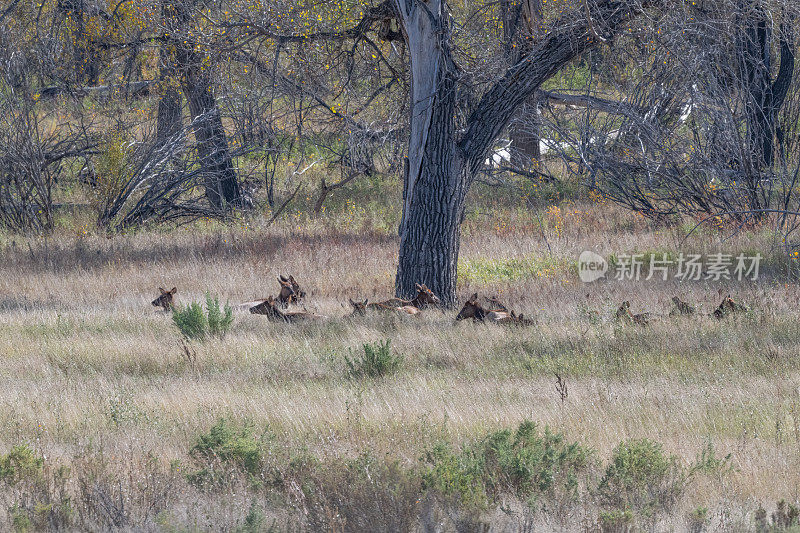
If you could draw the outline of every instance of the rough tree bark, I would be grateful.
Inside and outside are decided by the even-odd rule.
[[[449,45],[450,18],[443,0],[395,0],[408,45],[411,61],[411,130],[404,183],[403,214],[399,230],[400,248],[396,284],[396,296],[407,298],[414,293],[416,283],[426,283],[449,307],[455,303],[460,231],[466,194],[484,160],[488,150],[522,104],[531,97],[541,84],[568,62],[594,45],[615,35],[629,19],[651,2],[634,2],[605,0],[589,1],[563,18],[485,93],[469,116],[463,133],[456,132],[455,122],[459,70],[453,59]]]
[[[786,97],[792,79],[794,67],[794,25],[785,23],[781,26],[778,44],[780,51],[780,67],[773,82],[772,75],[772,60],[771,49],[774,40],[770,17],[763,5],[742,1],[739,6],[739,37],[737,43],[737,59],[739,63],[739,76],[744,86],[745,109],[747,132],[747,152],[750,156],[748,161],[743,162],[753,179],[760,180],[761,170],[772,167],[774,160],[776,136],[779,141],[781,136],[777,126],[777,117]]]
[[[202,168],[206,196],[212,206],[220,211],[241,204],[241,191],[231,157],[226,135],[213,91],[212,71],[204,53],[195,49],[193,40],[185,33],[190,31],[191,14],[189,12],[193,0],[184,2],[175,2],[170,4],[176,11],[175,18],[181,26],[181,34],[171,39],[176,49],[176,59],[185,96],[189,105],[200,163]]]
[[[448,44],[449,16],[442,0],[397,0],[397,6],[407,37],[411,60],[411,75],[410,138],[404,180],[403,216],[400,227],[400,246],[396,293],[400,297],[412,297],[416,283],[425,283],[449,305],[454,303],[458,250],[466,182],[464,159],[455,144],[454,112],[456,104],[455,82],[458,74]]]
[[[537,40],[541,37],[543,18],[542,0],[501,0],[505,53],[509,65],[513,65],[524,55],[528,53]],[[534,94],[522,109],[515,115],[509,126],[509,137],[512,147],[511,156],[513,165],[520,167],[529,165],[540,158],[541,119],[538,110],[541,101]],[[533,114],[523,113],[524,107],[533,108]],[[525,114],[529,115],[526,121]]]
[[[165,38],[159,48],[159,69],[160,97],[157,112],[157,141],[162,144],[183,129],[182,119],[181,96],[178,89],[179,75],[176,58],[176,47],[171,37],[175,30],[175,12],[168,1],[161,1],[162,18],[165,29]]]

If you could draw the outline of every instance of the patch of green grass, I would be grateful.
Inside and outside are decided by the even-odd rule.
[[[577,262],[564,259],[543,256],[539,257],[531,256],[526,256],[518,258],[497,259],[482,257],[458,260],[459,281],[466,281],[485,284],[516,281],[561,275],[568,273],[577,273]]]
[[[196,443],[189,452],[189,456],[204,467],[187,475],[188,481],[197,486],[202,486],[218,484],[225,479],[221,467],[226,467],[243,472],[249,476],[251,480],[256,481],[259,477],[264,464],[264,443],[254,435],[254,428],[248,425],[240,426],[221,418],[207,433],[199,436]]]

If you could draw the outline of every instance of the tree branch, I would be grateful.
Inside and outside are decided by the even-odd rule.
[[[509,68],[503,77],[483,95],[475,109],[468,118],[466,130],[458,145],[473,172],[480,168],[485,153],[507,125],[516,109],[537,90],[539,86],[567,63],[582,53],[598,44],[599,40],[594,36],[589,20],[584,19],[579,10],[575,10],[553,25],[553,30],[525,56],[517,63]],[[645,0],[640,3],[631,1],[602,0],[596,3],[594,18],[604,22],[603,30],[607,39],[618,33],[625,23],[655,1]]]

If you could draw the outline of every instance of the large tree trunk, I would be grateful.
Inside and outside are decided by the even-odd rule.
[[[157,112],[157,141],[162,144],[182,130],[182,117],[181,96],[178,89],[179,75],[177,64],[175,43],[166,38],[159,49],[159,85],[160,97]],[[164,22],[166,34],[170,35],[176,30],[175,12],[166,0],[162,2],[162,18]]]
[[[501,0],[500,4],[502,14],[505,50],[506,56],[509,66],[517,63],[520,57],[529,52],[534,44],[542,37],[543,9],[542,0]],[[539,110],[540,103],[534,94],[516,113],[509,126],[509,138],[511,142],[511,163],[518,167],[526,167],[538,161],[540,157],[540,143],[542,122]]]
[[[771,26],[772,22],[762,6],[742,1],[740,5],[740,33],[737,44],[737,58],[739,62],[739,74],[744,90],[747,144],[749,159],[746,163],[747,173],[760,182],[760,175],[763,169],[773,166],[775,150],[775,140],[778,135],[777,126],[777,118],[791,83],[794,67],[794,28],[787,24],[782,25],[779,38],[780,58],[781,63],[776,79],[772,81],[772,56],[773,32]]]
[[[206,196],[211,204],[218,209],[240,204],[241,192],[230,155],[226,136],[216,102],[207,79],[208,77],[197,65],[186,72],[184,87],[193,121],[198,153],[203,171]]]
[[[403,217],[400,226],[400,249],[396,285],[396,296],[407,298],[413,294],[415,283],[424,283],[449,307],[455,303],[460,230],[466,194],[483,162],[489,148],[522,104],[533,95],[540,85],[569,61],[598,42],[598,30],[610,39],[648,1],[627,3],[609,0],[600,0],[592,5],[592,21],[586,20],[584,8],[567,15],[555,29],[507,71],[483,96],[469,117],[463,134],[457,140],[454,120],[458,86],[457,82],[458,71],[449,49],[449,15],[442,0],[395,0],[408,44],[411,61],[411,129],[404,186]]]
[[[241,192],[231,157],[225,131],[213,92],[213,83],[210,65],[214,61],[205,61],[205,54],[195,49],[194,44],[186,35],[179,35],[173,41],[176,47],[176,60],[181,73],[181,79],[185,96],[188,101],[204,183],[206,196],[212,206],[220,211],[241,204]],[[179,3],[173,5],[179,10],[175,15],[181,26],[182,34],[189,29],[191,19],[186,6]]]
[[[463,212],[464,165],[454,143],[454,113],[456,102],[456,71],[447,41],[449,26],[448,14],[442,1],[398,0],[398,7],[408,38],[412,70],[409,150],[404,182],[404,207],[400,230],[400,245],[399,264],[396,279],[396,293],[398,297],[408,298],[415,294],[415,283],[426,283],[442,300],[445,305],[453,305],[455,297],[460,223]]]

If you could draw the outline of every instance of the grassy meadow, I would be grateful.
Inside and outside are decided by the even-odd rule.
[[[377,300],[392,297],[397,252],[396,211],[373,209],[354,193],[317,219],[295,210],[272,226],[259,214],[227,226],[205,220],[177,229],[156,229],[106,238],[72,219],[48,239],[3,235],[0,242],[0,529],[127,531],[492,531],[769,530],[782,524],[778,501],[797,502],[800,497],[800,293],[767,227],[738,232],[702,227],[686,239],[689,223],[655,224],[606,203],[581,199],[517,205],[487,193],[472,200],[462,234],[459,300],[475,292],[498,298],[537,321],[533,327],[506,327],[453,320],[458,310],[425,310],[419,318],[377,314],[352,318],[348,298]],[[603,281],[584,285],[577,277],[577,256],[585,249],[602,254],[761,251],[763,275],[755,282]],[[150,306],[160,287],[177,287],[177,305],[203,300],[207,292],[234,306],[234,322],[224,337],[184,341],[169,314]],[[292,273],[307,293],[306,308],[329,318],[310,324],[277,324],[235,305],[278,293],[277,275]],[[698,306],[698,317],[656,317],[648,328],[618,324],[612,318],[621,301],[630,300],[633,312],[669,313],[673,294]],[[353,371],[365,354],[364,344],[395,359],[393,371],[371,377]],[[728,292],[751,311],[719,321],[707,316]]]

